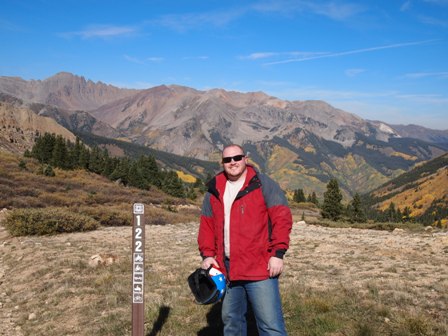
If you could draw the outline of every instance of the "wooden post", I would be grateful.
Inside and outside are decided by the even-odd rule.
[[[132,247],[132,265],[133,269],[132,274],[132,336],[144,336],[144,279],[145,259],[144,255],[145,247],[145,233],[144,210],[144,205],[140,203],[133,203],[133,224]]]

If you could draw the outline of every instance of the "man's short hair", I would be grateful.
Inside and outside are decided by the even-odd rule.
[[[242,153],[245,154],[245,152],[242,146],[237,144],[231,144],[226,146],[225,146],[222,151],[222,153],[223,153],[225,149],[232,147],[236,147],[240,149],[241,149]]]

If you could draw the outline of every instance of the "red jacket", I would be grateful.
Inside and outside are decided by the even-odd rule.
[[[232,206],[230,224],[230,274],[226,274],[228,279],[232,281],[239,280],[263,280],[269,278],[269,273],[267,269],[269,258],[273,256],[282,258],[289,246],[289,236],[292,226],[292,217],[284,193],[276,183],[266,175],[258,173],[252,166],[248,165],[246,179]],[[224,260],[224,212],[223,197],[227,179],[224,172],[221,172],[208,183],[209,188],[204,198],[202,209],[198,239],[199,248],[202,258],[215,257],[221,269],[225,271]]]

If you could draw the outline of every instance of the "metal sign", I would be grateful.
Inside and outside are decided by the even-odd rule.
[[[145,246],[145,233],[144,210],[144,205],[140,203],[133,203],[133,224],[132,247],[132,268],[133,266],[132,275],[132,336],[144,336],[144,266],[145,258],[144,254]]]

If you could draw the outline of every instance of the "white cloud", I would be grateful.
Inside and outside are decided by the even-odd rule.
[[[321,4],[317,4],[314,2],[309,2],[309,6],[311,10],[317,14],[323,15],[335,20],[344,20],[349,18],[363,11],[363,8],[357,4],[347,3],[336,3],[332,2]]]
[[[445,79],[448,79],[448,72],[418,72],[414,73],[409,73],[404,76],[406,78],[417,79],[422,78],[433,77]]]
[[[265,1],[257,4],[252,7],[255,11],[266,13],[279,13],[285,16],[292,16],[297,13],[313,13],[318,15],[325,16],[337,21],[345,20],[354,16],[364,11],[364,8],[358,4],[353,3],[349,3],[329,1],[316,3],[316,1],[306,0],[285,0],[281,1],[277,0],[273,1]]]
[[[207,56],[188,56],[190,57],[186,56],[188,57],[183,57],[183,60],[207,60],[210,58]]]
[[[0,30],[3,30],[17,32],[25,31],[26,30],[22,27],[10,21],[4,19],[0,19]]]
[[[316,56],[303,57],[291,59],[276,61],[267,63],[264,65],[273,65],[289,63],[294,62],[300,62],[318,59],[335,57],[339,57],[349,55],[365,53],[377,51],[387,49],[407,47],[410,46],[426,44],[431,42],[438,41],[436,40],[426,40],[424,41],[420,41],[394,44],[382,46],[366,48],[347,51],[343,52],[323,53],[316,53],[315,52]]]
[[[251,55],[240,57],[244,59],[255,60],[267,58],[270,58],[279,55],[279,53],[273,52],[256,52],[251,54],[249,54]]]
[[[406,1],[401,5],[400,10],[400,11],[404,11],[403,12],[408,10],[410,9],[412,4],[411,1]]]
[[[164,58],[162,57],[147,57],[146,60],[150,62],[160,62],[164,61]]]
[[[347,69],[345,72],[346,76],[351,77],[355,77],[362,73],[363,73],[367,70],[363,69],[360,69],[358,68],[356,69]]]
[[[137,58],[127,55],[123,55],[124,58],[128,61],[132,63],[140,64],[144,64],[145,63]]]
[[[164,15],[150,22],[150,23],[158,25],[180,32],[185,32],[189,30],[204,26],[213,26],[217,27],[224,26],[233,21],[239,18],[244,14],[246,10],[241,8],[241,9],[200,13],[174,14]]]
[[[444,105],[448,104],[448,98],[438,94],[400,94],[396,96],[397,98],[413,102],[420,103],[435,105]]]
[[[420,15],[418,18],[419,18],[420,22],[434,26],[443,27],[448,27],[448,20],[446,20],[435,18],[433,17]]]
[[[430,3],[441,6],[447,6],[448,4],[448,0],[424,0],[424,2]]]
[[[137,29],[133,27],[122,26],[104,25],[92,25],[81,31],[61,33],[60,36],[67,37],[78,36],[84,39],[98,38],[105,39],[123,36],[129,36],[133,35],[137,33]]]
[[[143,60],[140,59],[136,57],[130,56],[125,54],[125,55],[122,56],[128,61],[132,63],[141,64],[141,65],[146,64],[148,63],[146,62],[153,62],[155,63],[164,61],[164,58],[160,57],[148,57]]]
[[[240,57],[241,59],[254,60],[272,58],[286,57],[289,59],[295,59],[299,58],[303,59],[308,58],[317,57],[328,54],[329,53],[321,52],[306,52],[296,51],[293,51],[289,52],[256,52],[249,54],[250,55]]]
[[[341,21],[352,17],[365,10],[365,8],[356,3],[327,1],[319,3],[311,0],[265,0],[254,5],[248,6],[244,5],[226,10],[197,13],[173,14],[163,15],[156,19],[145,22],[147,23],[157,25],[179,32],[184,32],[202,27],[222,27],[227,25],[232,22],[241,18],[245,15],[253,12],[258,13],[274,14],[279,13],[284,16],[292,16],[303,13],[312,13],[318,15],[325,16],[331,19]]]

